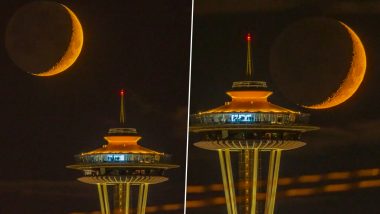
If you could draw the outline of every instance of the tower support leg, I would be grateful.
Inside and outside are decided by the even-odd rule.
[[[109,202],[108,198],[108,194],[107,185],[105,184],[97,184],[99,199],[101,211],[102,214],[110,214]]]
[[[105,210],[105,214],[110,214],[110,209],[109,202],[108,191],[107,186],[106,184],[102,184],[103,191],[104,203]]]
[[[101,210],[101,214],[106,214],[105,212],[104,199],[103,194],[103,190],[101,184],[98,183],[97,186],[99,198],[99,201]]]
[[[274,210],[275,201],[277,186],[279,170],[281,154],[281,150],[272,150],[270,153],[269,169],[268,174],[267,193],[266,192],[265,214],[273,214]]]
[[[259,157],[259,153],[258,149],[254,149],[253,152],[253,167],[252,184],[252,188],[251,205],[251,214],[255,214],[256,213],[257,195],[257,190],[258,172],[258,167],[259,163],[258,162],[259,160],[258,155]]]
[[[130,214],[129,208],[130,200],[130,188],[131,184],[130,183],[126,183],[126,187],[125,198],[125,214]]]
[[[139,184],[138,203],[137,212],[139,214],[145,214],[146,204],[147,200],[148,188],[149,184],[145,183],[141,184]]]
[[[227,208],[228,214],[237,214],[236,199],[234,183],[233,175],[232,171],[231,162],[230,152],[227,148],[227,150],[218,150],[219,156],[222,175],[223,182],[225,193]]]

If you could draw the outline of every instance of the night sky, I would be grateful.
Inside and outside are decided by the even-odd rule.
[[[311,1],[307,3],[303,1],[242,1],[238,4],[215,0],[206,2],[195,1],[192,71],[191,78],[191,97],[190,112],[195,113],[222,105],[228,98],[224,92],[231,89],[232,81],[243,80],[246,62],[246,45],[243,36],[250,31],[253,35],[253,51],[254,79],[267,81],[275,94],[269,99],[275,104],[309,113],[311,117],[310,124],[322,127],[321,130],[308,133],[302,137],[308,146],[282,153],[280,177],[299,178],[303,175],[322,175],[322,181],[307,184],[298,182],[292,185],[280,186],[275,213],[311,213],[315,214],[338,213],[365,213],[372,214],[379,213],[378,209],[380,188],[358,188],[358,184],[380,179],[378,172],[375,176],[362,177],[358,176],[363,169],[378,169],[380,161],[380,137],[378,133],[380,126],[380,76],[378,70],[379,65],[380,33],[379,27],[380,11],[380,1]],[[360,37],[366,50],[367,58],[367,72],[360,88],[348,101],[339,106],[325,110],[315,111],[303,109],[292,103],[274,83],[270,70],[273,46],[282,32],[294,23],[312,17],[321,17],[341,20],[350,26]],[[189,187],[197,185],[205,187],[206,191],[189,188],[188,199],[189,203],[199,200],[208,201],[225,195],[222,191],[210,191],[210,185],[222,183],[217,153],[197,148],[193,144],[200,138],[195,134],[191,134],[189,145],[189,164],[188,173]],[[284,197],[282,193],[288,189],[301,188],[316,188],[320,190],[335,184],[348,186],[348,191],[323,192],[301,197]],[[188,209],[188,213],[227,213],[225,204]],[[334,172],[345,172],[346,177],[339,179],[326,179]],[[342,63],[342,56],[336,56],[329,61],[332,67]],[[304,66],[305,72],[311,76],[318,75],[315,70]],[[315,92],[322,91],[325,86],[321,83],[314,85]],[[310,49],[309,51],[317,52],[322,50]],[[331,38],[338,39],[335,34]]]
[[[84,33],[84,43],[82,51],[76,62],[65,72],[55,76],[46,78],[35,77],[24,72],[12,62],[6,51],[4,43],[6,27],[13,14],[23,5],[31,1],[3,0],[0,4],[0,69],[1,123],[0,140],[2,148],[0,154],[0,213],[36,213],[41,214],[78,213],[91,212],[99,209],[96,187],[75,181],[82,173],[64,167],[73,163],[75,154],[95,149],[104,144],[103,137],[110,128],[118,125],[119,103],[118,91],[123,87],[126,91],[126,122],[128,127],[134,127],[143,138],[140,142],[142,146],[173,155],[172,162],[182,166],[168,172],[171,181],[150,187],[148,206],[183,203],[184,190],[188,88],[191,10],[191,2],[162,0],[149,2],[117,0],[109,1],[88,0],[72,1],[60,1],[74,12],[81,22]],[[174,211],[181,213],[180,207]]]

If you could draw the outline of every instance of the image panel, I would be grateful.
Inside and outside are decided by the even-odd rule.
[[[5,0],[0,2],[0,71],[2,75],[0,87],[2,120],[0,136],[2,148],[0,178],[0,213],[25,214],[57,214],[176,213],[184,213],[189,72],[192,0],[168,1],[162,0],[149,2],[116,0],[110,1],[88,0],[72,1],[51,1]]]
[[[376,71],[379,44],[376,38],[379,33],[377,20],[379,2],[347,1],[332,2],[314,1],[245,1],[234,2],[219,0],[203,1],[195,0],[193,34],[190,109],[189,146],[187,196],[187,213],[257,213],[269,214],[276,213],[377,213],[378,195],[380,190],[379,145],[380,139],[376,131],[380,117],[377,99],[380,95],[378,83],[380,77]]]

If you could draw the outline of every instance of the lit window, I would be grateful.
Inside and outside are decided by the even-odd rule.
[[[252,114],[231,114],[230,117],[231,122],[235,123],[246,122],[251,122],[253,121],[253,117]]]

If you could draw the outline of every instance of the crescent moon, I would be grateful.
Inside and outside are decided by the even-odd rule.
[[[72,24],[72,33],[69,45],[65,53],[58,63],[48,70],[47,71],[36,74],[32,73],[33,75],[38,76],[52,76],[60,73],[69,68],[76,60],[80,54],[83,44],[83,30],[78,18],[76,16],[69,8],[64,5],[61,4],[67,11],[70,16]]]
[[[338,105],[348,100],[357,90],[361,84],[364,78],[366,69],[366,56],[364,47],[360,39],[354,31],[348,26],[342,22],[338,22],[346,29],[350,36],[352,41],[353,51],[353,55],[350,69],[346,77],[343,82],[335,93],[326,100],[319,104],[312,105],[308,106],[302,106],[310,109],[324,109],[333,107]]]

